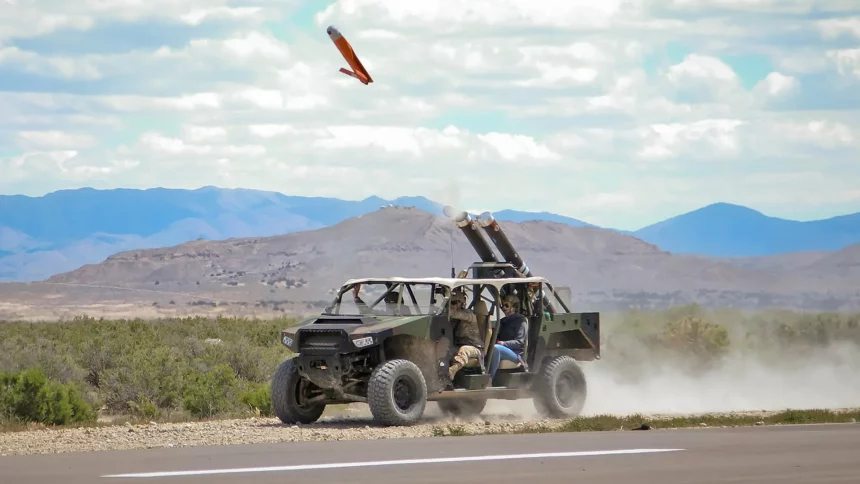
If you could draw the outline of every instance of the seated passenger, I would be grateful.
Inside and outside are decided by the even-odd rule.
[[[524,357],[525,343],[527,332],[527,320],[519,311],[519,301],[514,295],[505,296],[502,309],[506,316],[499,321],[499,330],[494,352],[490,364],[489,371],[490,377],[494,377],[500,365],[501,359],[525,365]]]
[[[454,326],[454,345],[458,348],[449,367],[449,377],[452,381],[457,372],[462,368],[467,365],[470,358],[477,358],[483,371],[483,343],[480,336],[476,315],[466,308],[467,303],[465,294],[461,289],[453,293],[450,300],[450,306],[449,317]]]

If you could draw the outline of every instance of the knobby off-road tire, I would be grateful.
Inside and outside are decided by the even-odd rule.
[[[475,399],[468,399],[464,398],[456,400],[439,400],[437,403],[441,411],[445,414],[454,417],[465,418],[479,416],[487,404],[487,398]]]
[[[425,410],[427,399],[427,390],[425,378],[417,365],[409,360],[401,359],[396,359],[378,365],[371,374],[368,386],[368,401],[371,412],[374,418],[379,424],[387,426],[399,426],[412,425],[418,422]]]
[[[541,368],[532,388],[534,396],[534,405],[536,409],[543,417],[556,418],[571,418],[579,415],[585,405],[587,394],[587,385],[585,376],[576,360],[568,356],[555,357]]]
[[[296,370],[296,358],[292,358],[281,363],[274,374],[271,385],[271,400],[275,414],[284,424],[309,424],[318,420],[326,408],[325,403],[309,404],[301,404],[300,393],[303,386],[310,383],[303,380]]]

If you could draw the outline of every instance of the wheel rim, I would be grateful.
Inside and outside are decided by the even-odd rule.
[[[307,411],[312,409],[314,405],[307,402],[310,393],[309,382],[301,378],[296,385],[292,394],[292,398],[296,406],[302,410]]]
[[[576,405],[578,402],[579,397],[577,389],[577,381],[574,375],[569,372],[563,372],[556,381],[555,386],[555,392],[556,398],[560,406],[564,408],[570,408]]]
[[[414,405],[416,388],[414,383],[409,377],[401,376],[395,380],[392,393],[394,402],[398,410],[402,412],[407,412],[411,410]]]

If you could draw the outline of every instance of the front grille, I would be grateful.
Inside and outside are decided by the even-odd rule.
[[[303,352],[310,351],[335,351],[339,349],[346,340],[346,334],[341,330],[303,330],[299,332],[300,346],[299,350]]]

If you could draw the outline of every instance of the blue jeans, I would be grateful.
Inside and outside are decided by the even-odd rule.
[[[514,351],[507,347],[502,345],[496,344],[492,359],[490,364],[489,371],[490,376],[494,377],[500,365],[502,359],[516,363],[520,362],[518,356]]]

